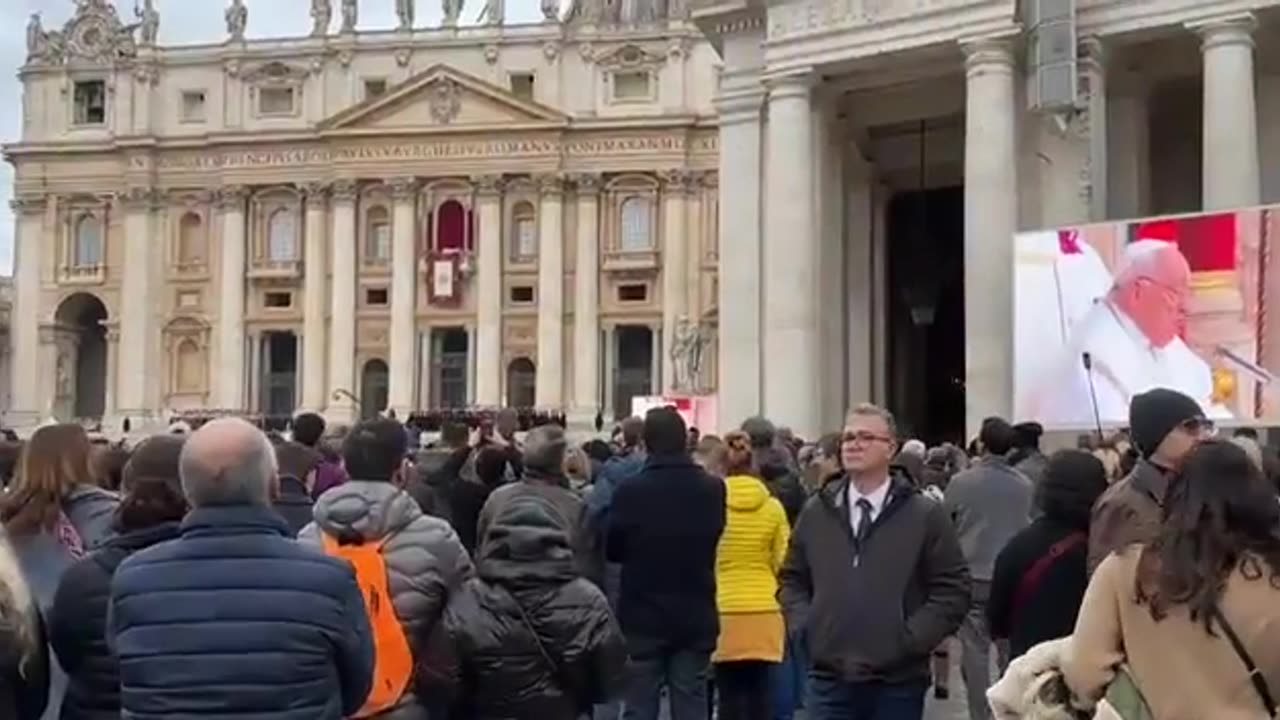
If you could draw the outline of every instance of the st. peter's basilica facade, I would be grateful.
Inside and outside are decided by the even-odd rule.
[[[456,9],[440,28],[418,28],[402,6],[400,28],[356,32],[356,2],[313,2],[317,28],[309,37],[246,41],[247,9],[237,0],[228,7],[225,41],[210,46],[156,46],[159,17],[148,2],[139,27],[126,27],[105,0],[80,0],[74,19],[52,31],[32,17],[23,69],[23,137],[5,149],[15,169],[16,246],[9,424],[23,426],[49,418],[100,418],[108,428],[198,407],[276,415],[312,408],[340,421],[383,410],[509,405],[554,409],[578,419],[629,413],[631,398],[674,389],[673,344],[696,336],[707,355],[682,390],[713,390],[718,211],[714,52],[677,4],[582,7],[536,24],[503,25],[500,2],[489,4],[487,26],[456,28]]]

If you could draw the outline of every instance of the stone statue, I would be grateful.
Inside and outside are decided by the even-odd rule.
[[[154,5],[154,0],[145,0],[144,6],[140,9],[135,5],[135,14],[139,21],[140,35],[140,41],[143,46],[154,46],[157,41],[160,22],[160,16]]]
[[[559,4],[558,0],[541,0],[541,10],[545,20],[553,22],[559,20]]]
[[[504,0],[486,0],[486,3],[477,21],[490,26],[499,26],[504,24],[505,20],[505,4]]]
[[[671,351],[676,391],[695,393],[700,390],[700,381],[703,349],[706,339],[701,330],[687,317],[682,316],[678,321],[674,331]]]
[[[248,17],[248,9],[244,4],[243,0],[232,0],[225,13],[226,25],[229,39],[233,41],[244,41]]]
[[[313,21],[312,37],[322,37],[326,35],[332,18],[332,7],[331,0],[312,0],[310,13]]]
[[[55,383],[56,381],[55,393],[56,397],[63,398],[70,397],[72,393],[72,389],[70,373],[70,367],[71,359],[69,350],[65,347],[59,346],[57,350],[55,370]]]
[[[403,31],[410,30],[414,27],[414,15],[415,13],[414,0],[396,0],[396,11],[399,22],[399,29]]]
[[[27,41],[28,61],[45,59],[48,49],[47,36],[43,29],[41,16],[39,12],[31,14],[27,29]]]
[[[342,32],[346,33],[355,32],[358,19],[358,0],[342,0]]]
[[[442,6],[443,16],[442,25],[445,27],[456,27],[463,8],[464,0],[442,0]]]

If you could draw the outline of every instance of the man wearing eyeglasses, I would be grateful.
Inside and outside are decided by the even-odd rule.
[[[843,472],[829,481],[809,501],[797,520],[782,576],[780,593],[789,632],[807,639],[811,657],[807,711],[809,720],[921,720],[930,675],[929,660],[934,647],[958,629],[969,604],[969,572],[955,532],[944,506],[921,495],[903,471],[891,464],[899,445],[892,414],[874,405],[859,405],[848,414],[839,447]]]
[[[1093,508],[1089,537],[1088,568],[1090,573],[1113,551],[1122,549],[1133,543],[1154,540],[1161,521],[1163,501],[1170,476],[1176,472],[1185,456],[1203,439],[1215,434],[1215,427],[1194,399],[1169,388],[1157,388],[1133,397],[1128,413],[1130,433],[1140,458],[1128,476],[1109,487]]]
[[[1162,240],[1142,239],[1127,245],[1122,263],[1109,294],[1099,300],[1072,330],[1058,370],[1046,377],[1031,414],[1045,424],[1091,426],[1095,420],[1092,398],[1096,398],[1098,418],[1105,424],[1123,423],[1132,397],[1154,387],[1171,387],[1198,401],[1211,417],[1228,418],[1231,411],[1215,402],[1211,366],[1183,342],[1191,277],[1190,266],[1176,244]],[[1091,363],[1087,368],[1083,359],[1087,353]]]

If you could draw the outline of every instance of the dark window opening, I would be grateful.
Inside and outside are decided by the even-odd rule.
[[[647,286],[643,284],[627,284],[625,285],[620,285],[617,290],[618,300],[621,302],[645,302],[647,299]]]
[[[386,306],[388,303],[388,290],[385,288],[368,288],[366,291],[366,304],[370,306]]]
[[[528,304],[534,302],[534,288],[531,286],[514,286],[510,288],[510,299],[513,304]]]
[[[264,306],[268,308],[277,309],[286,309],[291,307],[292,303],[292,294],[288,292],[267,292],[264,296]]]
[[[100,125],[105,123],[106,113],[106,97],[105,82],[101,80],[90,80],[86,81],[77,81],[74,86],[74,101],[75,123],[79,125]]]

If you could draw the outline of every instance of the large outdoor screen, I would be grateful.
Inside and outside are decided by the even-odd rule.
[[[1109,428],[1126,425],[1129,399],[1157,385],[1177,389],[1196,399],[1210,416],[1227,423],[1253,424],[1280,419],[1280,385],[1273,374],[1280,373],[1280,260],[1280,205],[1240,211],[1096,224],[1015,235],[1014,286],[1014,390],[1017,419],[1036,419],[1049,429],[1092,428],[1097,420]]]

